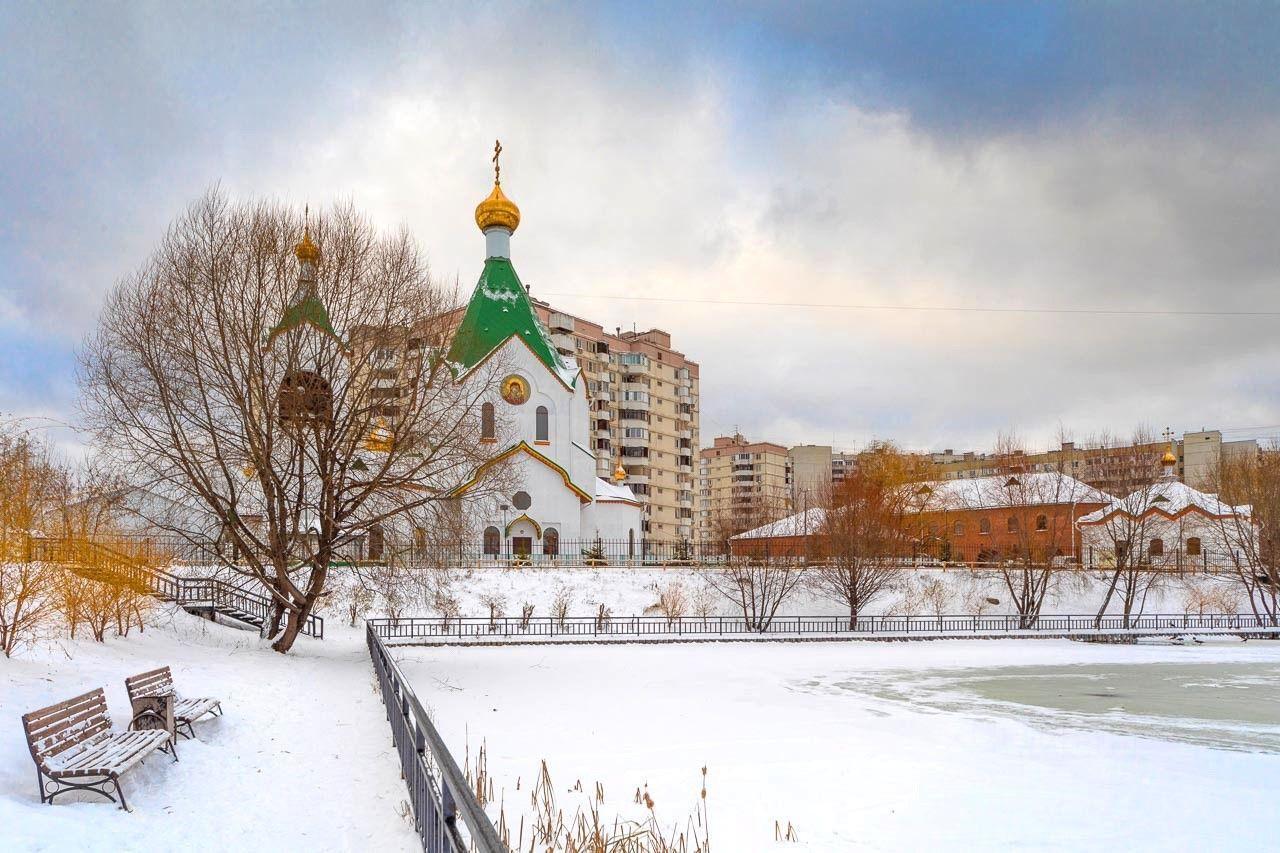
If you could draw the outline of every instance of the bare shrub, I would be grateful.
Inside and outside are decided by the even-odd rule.
[[[712,589],[703,583],[695,587],[690,599],[690,608],[692,613],[700,619],[706,620],[718,614],[718,597]]]
[[[491,592],[481,596],[481,601],[488,611],[490,632],[496,630],[498,620],[502,619],[505,614],[506,598],[498,592]]]
[[[53,566],[37,562],[0,563],[0,651],[9,657],[22,648],[42,638],[51,628],[51,620],[56,614],[56,576],[61,570]]]
[[[550,605],[550,613],[553,619],[562,627],[565,625],[569,611],[573,602],[573,594],[571,589],[566,586],[560,586],[557,590]]]
[[[688,597],[682,582],[674,581],[665,585],[658,594],[657,609],[669,622],[679,619],[685,615],[688,605]]]

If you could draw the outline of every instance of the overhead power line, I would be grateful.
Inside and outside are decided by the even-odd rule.
[[[1280,317],[1280,310],[1206,310],[1038,307],[879,304],[875,303],[833,303],[722,299],[557,292],[543,292],[543,296],[625,301],[730,306],[784,308],[884,311],[1028,314],[1048,314],[1137,317],[1222,317],[1267,318]]]

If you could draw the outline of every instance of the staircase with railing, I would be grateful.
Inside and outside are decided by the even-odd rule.
[[[236,584],[217,578],[186,578],[151,566],[124,552],[89,539],[70,537],[31,537],[28,546],[28,559],[56,564],[90,580],[120,584],[160,600],[174,603],[191,613],[211,618],[220,616],[261,630],[270,623],[274,609],[269,593],[250,589],[251,582]],[[311,614],[300,629],[303,634],[323,638],[324,618]]]

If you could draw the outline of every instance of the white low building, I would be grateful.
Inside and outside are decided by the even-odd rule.
[[[586,379],[575,360],[560,355],[535,313],[525,286],[520,282],[510,258],[510,239],[519,222],[519,209],[503,193],[496,179],[492,193],[476,209],[476,222],[485,236],[487,252],[483,271],[446,355],[460,381],[493,381],[482,405],[482,441],[503,445],[487,464],[456,490],[472,527],[482,536],[484,554],[578,556],[581,549],[598,539],[639,554],[643,505],[621,481],[626,472],[619,468],[612,483],[596,476],[596,457],[590,446]],[[516,485],[509,495],[482,494],[473,488],[493,465],[504,465]],[[500,365],[497,381],[482,365]]]
[[[1220,500],[1216,495],[1197,490],[1178,480],[1174,472],[1176,458],[1170,450],[1162,460],[1164,474],[1158,481],[1135,490],[1080,518],[1077,523],[1086,560],[1091,565],[1102,568],[1120,565],[1141,566],[1173,570],[1228,569],[1248,562],[1257,552],[1258,530],[1250,506],[1233,506]]]

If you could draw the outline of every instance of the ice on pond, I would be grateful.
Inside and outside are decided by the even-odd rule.
[[[1124,663],[868,672],[808,680],[798,685],[801,689],[828,694],[846,692],[927,711],[1018,719],[1032,725],[1157,738],[1233,750],[1280,753],[1280,666],[1268,663]]]

